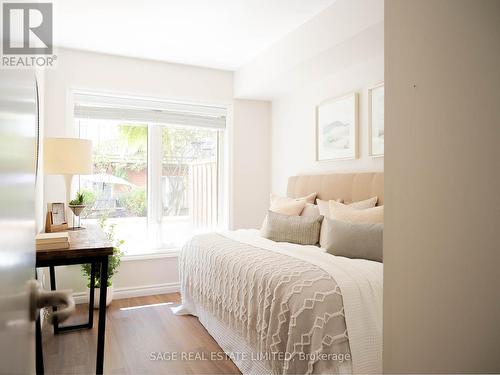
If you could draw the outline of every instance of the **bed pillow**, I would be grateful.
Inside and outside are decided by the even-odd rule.
[[[343,199],[337,199],[333,201],[340,203],[355,209],[366,209],[370,208],[375,207],[379,197],[373,197],[365,200],[353,202],[348,204],[344,204]],[[330,208],[329,201],[325,201],[323,200],[317,199],[317,203],[321,214],[326,217],[330,217]]]
[[[317,204],[321,215],[326,217],[329,216],[329,201],[318,199],[316,200]],[[341,198],[335,200],[336,202],[341,203],[343,202]]]
[[[271,205],[273,202],[285,200],[287,201],[296,200],[303,200],[307,203],[309,203],[314,204],[316,199],[317,193],[312,193],[306,196],[296,198],[284,197],[274,193],[271,193],[270,196]]]
[[[297,200],[298,201],[292,200],[288,201],[282,201],[276,202],[271,204],[269,210],[281,214],[295,216],[299,216],[303,210],[306,204],[305,201]]]
[[[330,213],[330,218],[338,220],[356,223],[383,223],[384,217],[384,211],[383,206],[379,206],[371,208],[365,209],[356,209],[351,206],[338,203],[334,201],[329,201]]]
[[[320,239],[321,247],[326,249],[328,253],[339,256],[364,259],[382,262],[383,254],[383,223],[362,224],[342,221],[333,219],[325,218],[322,225],[328,229],[322,230]]]
[[[310,216],[314,217],[322,215],[320,213],[320,211],[318,205],[307,203],[304,208],[300,215],[301,216]]]
[[[366,209],[375,207],[377,203],[378,199],[378,197],[376,196],[365,200],[360,201],[352,202],[348,204],[347,205],[353,208],[358,209]]]
[[[294,198],[282,197],[271,192],[270,199],[270,210],[279,213],[287,215],[300,215],[302,211],[307,203],[314,203],[317,194],[315,193],[310,194],[304,197]]]
[[[304,245],[317,245],[319,241],[319,237],[323,216],[293,216],[277,213],[269,210],[261,230],[261,235],[266,238],[278,242],[287,242]]]

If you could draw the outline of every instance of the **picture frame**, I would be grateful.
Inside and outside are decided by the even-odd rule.
[[[51,219],[52,225],[60,225],[65,224],[67,223],[66,218],[65,208],[65,204],[57,202],[58,203],[49,203],[49,206],[48,211],[51,212]]]
[[[385,131],[384,120],[384,83],[380,83],[368,89],[368,129],[369,155],[373,157],[384,157],[384,135]]]
[[[47,208],[45,224],[45,232],[48,233],[66,231],[68,227],[66,219],[66,208],[64,203],[56,202],[58,203],[48,203]]]
[[[353,92],[348,94],[322,102],[316,108],[316,162],[326,161],[346,160],[358,158],[359,101],[357,92]]]

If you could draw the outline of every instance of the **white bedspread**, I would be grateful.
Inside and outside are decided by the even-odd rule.
[[[382,284],[383,267],[381,263],[357,259],[351,259],[333,256],[314,246],[305,246],[286,243],[277,243],[261,237],[257,230],[239,230],[232,232],[220,232],[219,234],[229,239],[261,249],[266,250],[296,258],[316,266],[331,276],[337,283],[341,291],[350,350],[352,361],[352,373],[382,373]],[[183,305],[179,308],[178,313],[186,313],[197,314],[189,295],[183,289]]]

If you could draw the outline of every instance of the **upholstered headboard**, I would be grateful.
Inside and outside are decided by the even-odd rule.
[[[315,192],[319,193],[317,198],[324,200],[329,200],[341,198],[347,203],[367,199],[375,196],[379,197],[377,205],[383,205],[384,199],[384,176],[383,172],[364,172],[362,173],[340,173],[316,175],[302,175],[290,177],[288,181],[287,193],[288,197],[294,198],[303,196]]]

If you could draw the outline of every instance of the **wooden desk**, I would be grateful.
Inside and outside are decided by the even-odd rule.
[[[91,228],[75,231],[68,231],[70,239],[70,245],[69,249],[46,250],[36,250],[36,267],[50,267],[50,275],[51,289],[56,290],[56,284],[54,266],[81,264],[91,264],[91,283],[89,303],[89,323],[72,326],[59,327],[57,323],[54,326],[54,333],[57,334],[62,331],[68,331],[85,328],[90,329],[93,327],[93,310],[95,270],[97,265],[101,266],[100,273],[99,320],[98,326],[97,345],[96,374],[103,374],[104,348],[106,313],[106,297],[107,291],[108,257],[113,254],[113,246],[107,238],[103,231],[97,227],[89,227]],[[41,350],[41,331],[37,324],[37,374],[43,373],[43,354]]]

